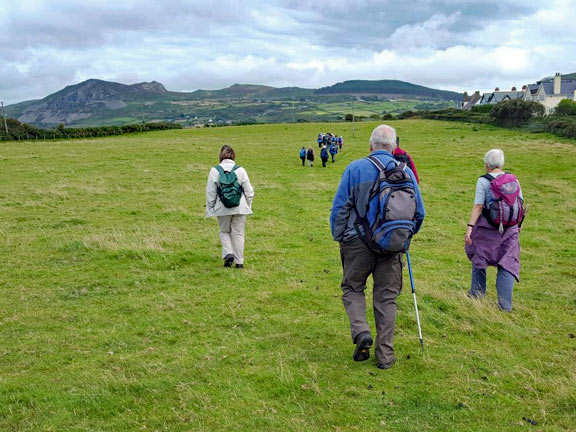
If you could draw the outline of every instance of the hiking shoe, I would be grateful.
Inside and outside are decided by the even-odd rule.
[[[234,255],[230,254],[229,254],[224,257],[224,267],[231,267],[234,260]]]
[[[363,332],[356,336],[355,341],[356,347],[354,351],[353,357],[354,361],[358,362],[367,360],[370,356],[370,348],[373,344],[373,340],[370,332]]]
[[[377,362],[377,368],[382,369],[389,369],[394,365],[395,361],[396,360],[394,360],[384,363]]]
[[[242,269],[244,268],[243,264],[236,264],[235,268],[238,269]]]

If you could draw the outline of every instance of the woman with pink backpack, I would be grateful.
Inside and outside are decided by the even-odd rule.
[[[522,192],[517,178],[512,174],[503,171],[504,161],[504,152],[499,149],[492,149],[485,154],[484,159],[486,174],[479,177],[476,188],[476,194],[470,218],[465,236],[465,250],[472,264],[472,277],[469,297],[484,297],[486,292],[486,270],[488,266],[498,267],[496,283],[499,307],[505,311],[512,311],[512,294],[514,282],[519,280],[519,234],[525,213]]]

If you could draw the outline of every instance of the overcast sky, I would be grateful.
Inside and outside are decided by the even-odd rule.
[[[557,72],[568,73],[576,71],[576,0],[527,1],[523,0],[265,0],[1,0],[0,5],[0,100],[10,103],[43,97],[64,87],[91,78],[130,83],[157,80],[173,91],[223,88],[235,83],[244,83],[315,88],[350,79],[397,79],[437,88],[459,91],[489,90],[523,85]]]

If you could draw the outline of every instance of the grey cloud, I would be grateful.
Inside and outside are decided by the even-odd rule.
[[[494,77],[502,87],[516,76],[530,75],[530,70],[546,69],[559,48],[542,55],[542,45],[549,37],[550,24],[539,24],[532,14],[536,9],[519,0],[419,0],[400,2],[389,0],[247,0],[243,1],[225,0],[194,1],[178,0],[88,0],[82,1],[62,0],[40,3],[30,0],[8,0],[0,6],[0,68],[5,84],[0,84],[0,96],[15,101],[46,95],[67,85],[88,78],[117,80],[127,83],[146,80],[159,80],[172,90],[190,90],[222,87],[238,82],[276,85],[321,86],[347,79],[404,79],[423,84],[450,87],[478,85]],[[492,55],[504,42],[531,50],[524,65],[504,65],[500,58]],[[563,36],[547,43],[569,47],[574,33],[566,26]],[[574,49],[568,48],[556,57],[566,65],[574,56]],[[509,42],[513,35],[521,40]],[[558,5],[540,10],[554,10]],[[567,20],[567,26],[575,20]]]

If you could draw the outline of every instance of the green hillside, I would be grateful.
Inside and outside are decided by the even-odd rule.
[[[395,343],[398,364],[388,371],[377,370],[373,361],[354,363],[347,321],[340,297],[340,256],[329,232],[328,214],[342,171],[351,160],[366,155],[372,123],[351,124],[335,123],[192,129],[88,140],[53,142],[4,142],[0,149],[0,299],[0,431],[392,431],[557,432],[574,430],[576,414],[576,292],[574,263],[576,247],[576,149],[573,141],[486,126],[451,122],[406,120],[393,123],[418,166],[428,216],[411,249],[426,351],[421,355],[407,275],[401,295]],[[530,210],[522,235],[522,281],[515,289],[513,314],[504,314],[496,308],[495,272],[490,270],[487,301],[468,299],[470,265],[463,252],[463,239],[484,152],[495,146],[505,150],[508,169],[519,176]],[[235,147],[239,164],[246,167],[256,191],[254,211],[247,224],[246,270],[222,269],[216,221],[204,219],[204,184],[223,142]],[[313,143],[319,130],[345,135],[344,152],[328,168],[299,166],[298,148]],[[285,137],[280,144],[270,137]]]
[[[52,128],[60,125],[81,127],[92,126],[114,126],[145,122],[174,122],[186,126],[210,124],[268,123],[304,121],[337,121],[354,112],[355,107],[361,112],[369,112],[366,116],[401,113],[407,109],[423,109],[428,110],[454,107],[454,102],[443,96],[444,92],[397,81],[399,88],[393,90],[401,94],[387,95],[385,91],[359,98],[354,88],[350,92],[338,91],[334,94],[326,93],[324,89],[318,90],[295,87],[278,88],[260,85],[236,84],[224,89],[214,90],[198,90],[190,93],[169,91],[161,84],[154,81],[129,85],[92,79],[65,88],[40,100],[23,102],[6,107],[7,115],[37,127]],[[333,110],[334,104],[345,106],[347,110]],[[381,90],[386,88],[376,86]]]
[[[335,85],[319,89],[314,93],[319,94],[383,94],[400,96],[426,98],[457,101],[462,100],[462,95],[458,93],[434,89],[402,81],[394,80],[379,80],[375,81],[363,80],[351,80],[335,84]]]

